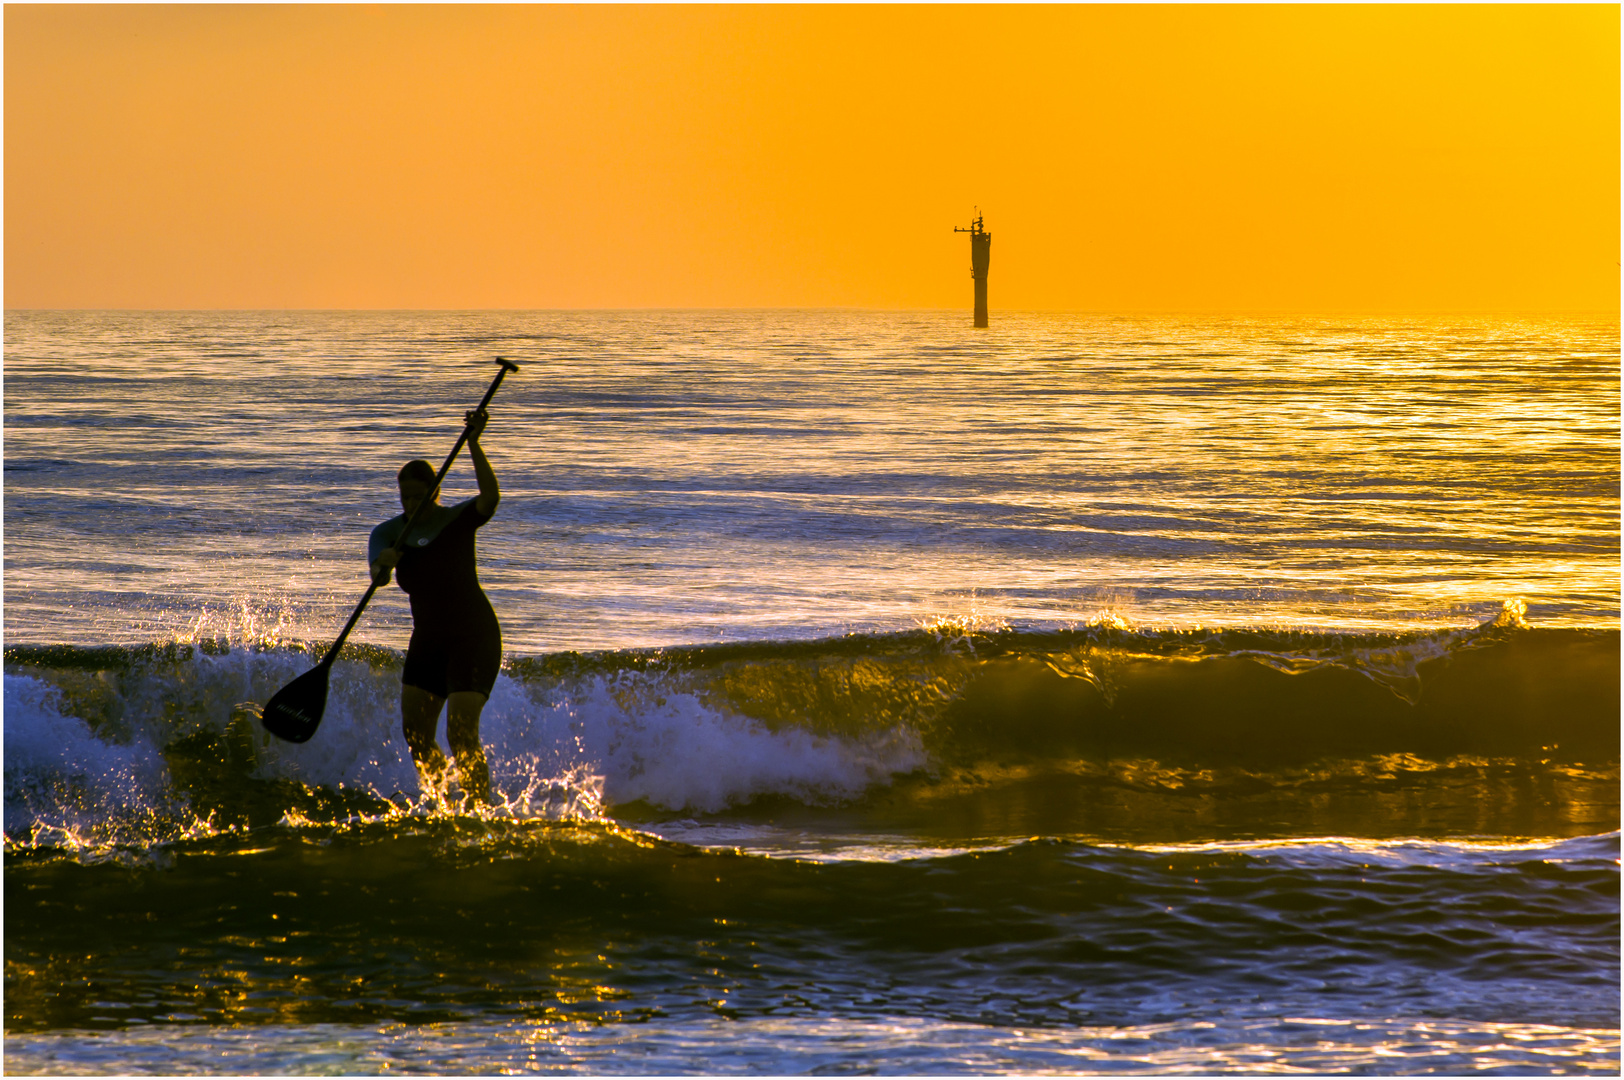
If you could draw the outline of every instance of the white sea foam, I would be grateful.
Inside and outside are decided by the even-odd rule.
[[[861,741],[816,735],[801,729],[772,731],[756,721],[716,711],[689,694],[662,695],[649,686],[632,701],[603,679],[536,692],[505,675],[500,676],[480,721],[495,795],[512,808],[528,808],[544,816],[577,816],[598,802],[620,803],[641,800],[663,808],[713,812],[763,794],[784,794],[812,802],[850,797],[893,774],[922,767],[925,755],[914,734],[898,730]],[[418,792],[418,779],[399,729],[399,674],[354,663],[335,665],[326,716],[316,737],[302,746],[261,739],[261,772],[328,787],[358,787],[382,794]],[[439,742],[448,752],[442,721]]]
[[[276,740],[256,727],[256,771],[262,778],[290,778],[314,787],[355,788],[387,796],[395,792],[416,792],[417,775],[399,727],[399,673],[373,667],[365,662],[344,660],[333,665],[326,708],[321,725],[310,742],[295,744]],[[288,673],[289,680],[300,673],[297,668]]]
[[[27,675],[6,674],[6,826],[14,840],[32,830],[65,831],[106,842],[144,842],[196,828],[185,793],[173,787],[162,749],[205,730],[252,740],[252,774],[261,780],[290,780],[309,787],[415,801],[425,794],[399,728],[399,671],[390,664],[347,659],[334,665],[324,719],[313,740],[300,745],[275,740],[254,724],[248,703],[264,700],[311,664],[301,652],[234,647],[218,652],[193,647],[189,656],[137,665],[76,698],[82,717],[64,710],[61,688]],[[671,692],[658,674],[529,685],[501,675],[481,720],[495,797],[503,812],[524,817],[597,818],[604,804],[642,801],[667,810],[716,811],[765,795],[782,794],[807,802],[839,801],[926,763],[917,735],[901,727],[854,740],[793,727],[770,728],[758,721],[719,710],[689,692]]]
[[[167,767],[157,748],[139,731],[123,743],[102,738],[83,719],[63,713],[60,689],[38,678],[7,673],[4,677],[4,826],[8,836],[21,838],[32,833],[35,841],[70,847],[88,846],[114,839],[151,838],[158,822],[174,808]]]
[[[493,780],[528,759],[539,773],[583,766],[602,776],[604,798],[612,804],[640,800],[663,808],[714,811],[766,794],[786,794],[809,802],[849,798],[897,773],[922,767],[926,758],[915,733],[898,728],[861,740],[819,735],[799,728],[772,730],[754,720],[714,710],[689,693],[642,693],[628,700],[622,688],[598,677],[544,700],[534,700],[517,684],[501,679],[487,711],[486,739],[493,749]]]

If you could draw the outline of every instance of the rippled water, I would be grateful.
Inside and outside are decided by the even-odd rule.
[[[487,444],[507,493],[499,526],[481,534],[482,572],[512,649],[522,652],[809,636],[902,627],[945,613],[1045,624],[1085,619],[1107,608],[1141,624],[1401,627],[1479,622],[1519,595],[1541,625],[1616,625],[1618,617],[1618,323],[1199,322],[1012,315],[981,334],[950,313],[11,314],[6,323],[6,630],[9,641],[138,642],[242,605],[318,637],[355,602],[367,530],[396,511],[392,474],[407,457],[442,458],[504,354],[527,366],[500,391]],[[405,606],[390,598],[360,627],[360,640],[396,642]],[[472,492],[465,466],[448,492]]]
[[[1604,1072],[1619,1067],[1619,333],[1617,320],[1190,320],[1008,315],[981,333],[951,313],[792,312],[7,313],[5,350],[5,1070],[14,1073],[606,1072]],[[496,354],[525,366],[501,388],[487,441],[505,496],[480,541],[480,573],[503,623],[507,659],[482,721],[498,805],[469,814],[420,789],[397,725],[407,606],[394,588],[374,600],[338,664],[318,737],[295,747],[259,731],[254,708],[313,662],[364,590],[366,533],[396,510],[392,474],[405,457],[441,458],[492,376]],[[449,494],[472,493],[462,464]]]

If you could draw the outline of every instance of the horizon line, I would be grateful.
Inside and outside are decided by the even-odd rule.
[[[0,309],[6,316],[15,313],[139,313],[162,314],[251,313],[440,314],[526,313],[777,312],[840,312],[971,315],[970,309],[957,307],[873,307],[854,305],[828,305],[672,306],[635,306],[521,307],[257,307],[243,306],[179,307],[58,306],[9,307]],[[1161,316],[1238,317],[1284,316],[1313,317],[1383,317],[1468,316],[1491,317],[1561,316],[1620,317],[1622,308],[1474,308],[1452,307],[1422,308],[1148,308],[1093,309],[1089,308],[1010,308],[995,310],[992,315],[1079,315],[1109,317]]]

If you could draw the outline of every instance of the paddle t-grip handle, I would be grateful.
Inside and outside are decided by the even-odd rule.
[[[407,521],[402,531],[400,539],[395,546],[397,550],[403,550],[404,538],[416,517],[432,501],[455,458],[467,441],[469,428],[466,423],[463,431],[436,475],[434,483],[425,498]],[[495,361],[502,368],[473,412],[481,411],[489,404],[504,378],[510,371],[515,373],[520,370],[518,365],[501,357],[497,357]]]

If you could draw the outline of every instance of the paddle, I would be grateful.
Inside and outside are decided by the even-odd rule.
[[[375,592],[389,577],[385,574],[374,579],[335,641],[316,667],[295,679],[272,697],[263,710],[261,721],[268,733],[290,742],[303,743],[313,736],[322,719],[327,698],[330,670],[342,646]],[[434,494],[469,436],[466,426],[440,469],[430,490],[407,520],[393,549],[400,552],[407,533],[417,516],[432,503]],[[483,410],[492,399],[506,374],[519,371],[519,366],[499,356],[495,361],[502,367],[475,411]]]

